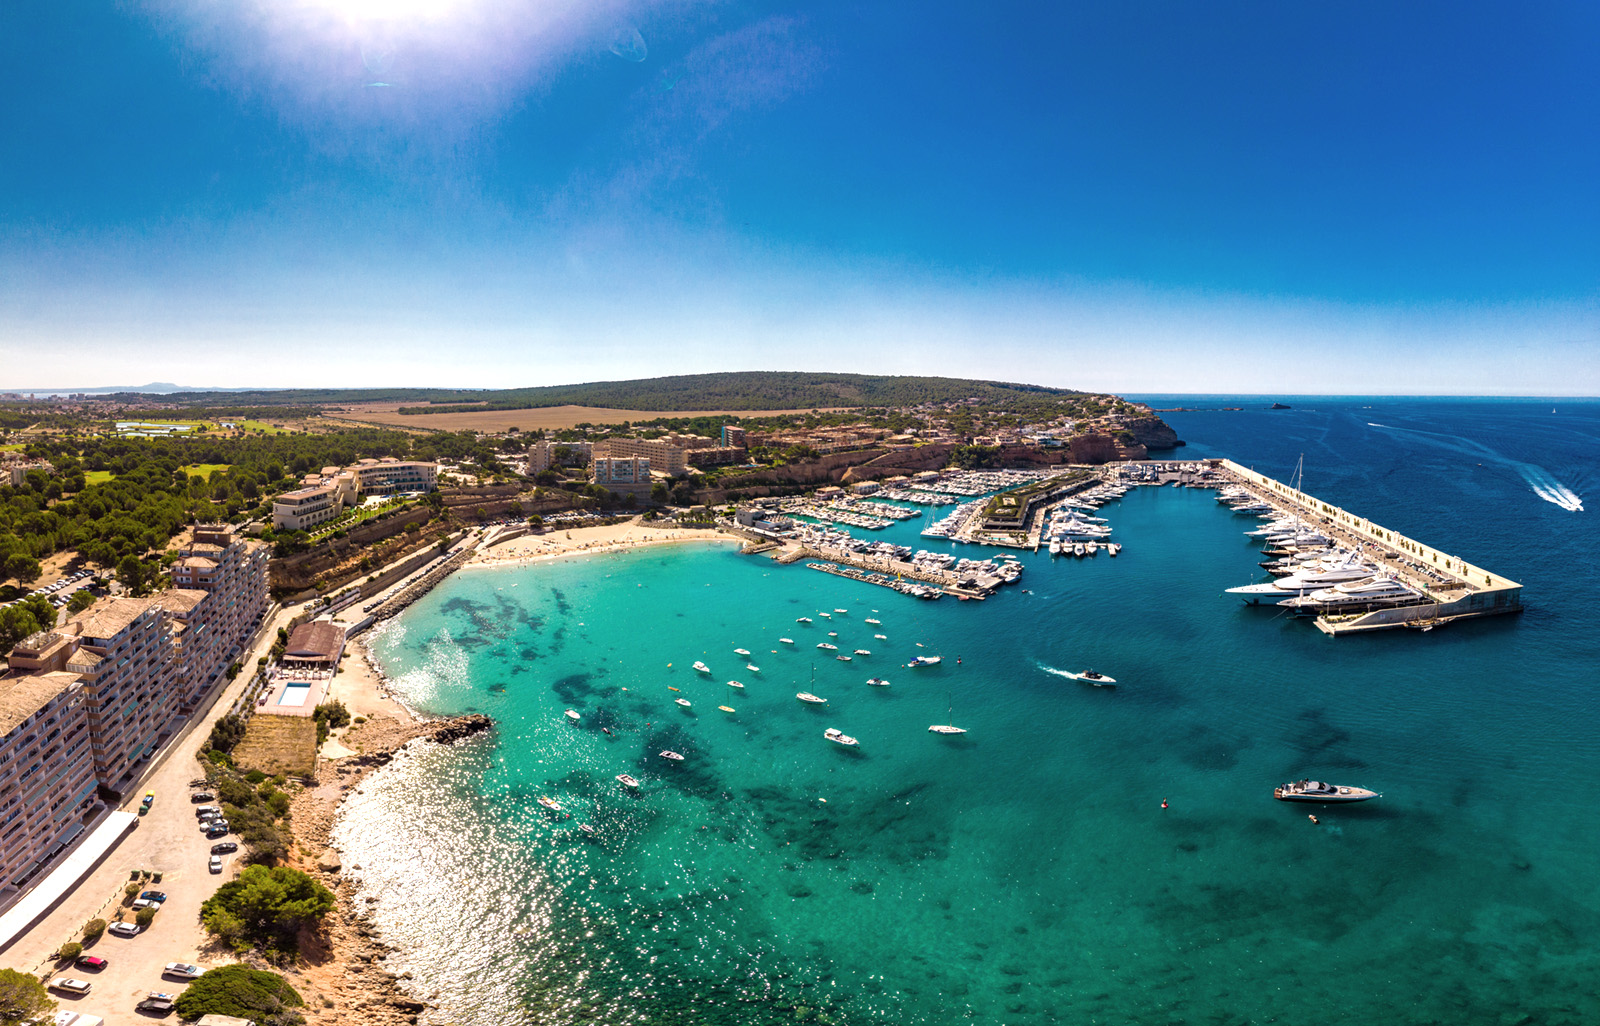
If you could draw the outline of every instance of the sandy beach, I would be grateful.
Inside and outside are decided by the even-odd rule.
[[[655,527],[637,517],[625,523],[602,526],[566,529],[552,528],[541,534],[532,534],[510,540],[479,551],[468,564],[468,568],[533,562],[575,555],[598,554],[661,544],[688,542],[735,542],[739,541],[713,528]]]

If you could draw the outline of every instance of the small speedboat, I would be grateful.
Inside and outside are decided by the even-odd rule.
[[[936,665],[942,662],[942,657],[938,656],[916,656],[908,663],[908,667],[915,667]]]
[[[695,661],[693,664],[693,669],[697,672],[705,674],[709,674],[711,672],[708,666],[703,661]]]
[[[885,679],[877,678],[869,678],[866,682],[869,686],[884,687],[889,687],[891,682]]]
[[[829,637],[837,637],[839,632],[834,631],[827,632]]]
[[[727,686],[742,689],[746,686],[743,683],[736,680],[731,680],[727,682]]]
[[[752,672],[759,673],[760,671],[760,667],[752,663],[748,663],[746,669]]]
[[[719,705],[718,709],[726,713],[734,713],[736,710],[732,707],[725,705]]]
[[[1108,554],[1112,557],[1117,556],[1120,552],[1122,547],[1120,543],[1110,543],[1107,547]]]
[[[674,699],[675,703],[686,708],[691,707],[691,703],[690,700],[682,698]]]
[[[808,692],[799,692],[796,696],[800,701],[815,704],[825,704],[827,700]]]
[[[946,735],[959,735],[967,733],[967,729],[949,725],[931,725],[927,728],[929,732]]]
[[[869,656],[872,654],[870,650],[862,649],[857,649],[853,651],[855,655],[864,656]]]
[[[636,789],[640,786],[640,782],[632,776],[626,773],[618,774],[615,779],[627,788]]]
[[[780,643],[793,645],[795,643],[793,639],[785,637],[782,637],[778,639]]]
[[[887,636],[883,634],[874,634],[874,638],[878,640],[887,640]]]
[[[593,836],[597,833],[596,828],[589,824],[579,824],[578,828],[584,835]]]
[[[555,812],[562,812],[563,808],[559,803],[552,798],[542,796],[536,799],[538,805],[547,810]]]
[[[823,643],[818,643],[816,647],[820,649],[837,651],[838,646],[827,642],[821,642]]]
[[[864,620],[865,623],[872,625],[881,625],[881,621],[875,618],[871,618],[869,617]]]
[[[833,611],[835,613],[841,614],[845,614],[849,611],[847,609],[839,608],[835,607]]]
[[[827,728],[824,733],[826,739],[838,744],[849,747],[853,747],[858,745],[859,741],[851,736],[847,735],[835,728]]]
[[[1113,686],[1117,684],[1115,679],[1092,670],[1079,673],[1069,673],[1068,676],[1089,684],[1102,687]]]
[[[847,662],[852,661],[852,656],[846,655],[841,654],[836,656],[836,660],[841,661]]]
[[[736,648],[732,651],[738,656],[747,658],[752,654],[749,650],[741,648]]]
[[[827,612],[819,612],[819,616],[826,619],[831,619],[831,614]]]
[[[802,616],[802,617],[797,618],[795,622],[800,623],[811,623],[814,621],[809,617]]]
[[[683,761],[685,757],[681,754],[671,750],[664,750],[659,753],[659,757],[670,761],[677,762]]]
[[[580,714],[574,710],[569,709],[565,711],[565,718],[574,723],[579,722],[581,718]]]
[[[1345,803],[1363,801],[1382,796],[1377,792],[1358,787],[1344,786],[1309,780],[1301,780],[1276,787],[1273,793],[1275,799],[1286,801],[1325,803]]]

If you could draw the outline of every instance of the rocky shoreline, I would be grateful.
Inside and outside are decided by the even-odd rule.
[[[480,714],[425,722],[409,722],[389,716],[375,717],[351,729],[341,741],[357,754],[324,763],[319,775],[320,783],[297,794],[290,805],[294,850],[289,863],[318,879],[336,895],[339,904],[320,932],[302,940],[303,961],[285,974],[306,1001],[305,1018],[310,1026],[346,1026],[353,1021],[368,1026],[409,1026],[418,1022],[429,1005],[406,994],[399,977],[383,967],[393,949],[381,940],[356,895],[358,884],[346,871],[339,853],[329,845],[341,801],[355,790],[368,773],[388,763],[408,744],[423,741],[448,745],[491,729],[494,721]]]

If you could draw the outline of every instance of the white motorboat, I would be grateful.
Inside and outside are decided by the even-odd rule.
[[[732,707],[725,705],[719,705],[718,709],[726,713],[734,713],[736,710]]]
[[[1326,803],[1346,803],[1363,801],[1382,796],[1378,793],[1364,788],[1330,784],[1311,780],[1301,780],[1281,785],[1274,789],[1274,798],[1284,801]]]
[[[1048,546],[1048,551],[1053,556],[1059,556],[1062,551],[1062,544],[1059,538],[1050,538]]]
[[[869,656],[872,654],[870,650],[862,649],[857,649],[853,651],[855,655],[864,656]]]
[[[796,696],[800,701],[813,704],[825,704],[827,700],[808,692],[799,692]]]
[[[693,668],[696,672],[704,674],[710,674],[710,669],[703,661],[695,661],[693,664]]]
[[[746,667],[750,672],[757,673],[761,672],[760,667],[750,662]]]
[[[874,634],[874,638],[878,640],[887,640],[887,636],[883,634]]]
[[[837,637],[839,632],[834,631],[827,632],[829,637]]]
[[[870,618],[865,618],[864,622],[871,625],[881,625],[881,621],[877,619],[868,617]]]
[[[859,741],[855,738],[845,734],[835,728],[827,728],[824,733],[824,737],[828,740],[841,745],[849,747],[854,747],[859,745]]]
[[[751,654],[750,650],[742,648],[736,648],[732,651],[737,655],[741,657],[748,658]]]
[[[1089,670],[1078,673],[1067,673],[1069,677],[1092,685],[1101,687],[1114,686],[1118,683],[1115,679],[1093,670]]]
[[[669,750],[664,750],[659,753],[659,757],[668,761],[679,762],[683,761],[685,757],[681,754],[675,751]]]
[[[571,709],[567,709],[564,714],[567,720],[574,723],[578,723],[581,719],[580,714],[576,711]]]
[[[827,642],[817,643],[817,648],[820,649],[833,651],[837,651],[838,646]]]
[[[946,735],[959,735],[967,733],[967,729],[958,727],[951,725],[946,724],[942,725],[931,725],[927,728],[929,732]]]
[[[675,703],[686,708],[691,707],[691,703],[690,700],[682,698],[674,699]]]
[[[791,645],[795,644],[794,640],[790,638],[785,637],[781,637],[777,640],[781,643]]]
[[[548,797],[542,796],[536,799],[537,804],[546,810],[559,813],[563,811],[563,806],[553,799]]]
[[[637,779],[626,773],[621,773],[614,778],[621,783],[625,788],[636,789],[640,787],[640,783]]]
[[[845,614],[849,611],[843,608],[839,608],[835,607],[833,612],[839,614]]]
[[[1116,557],[1122,549],[1122,545],[1119,543],[1108,543],[1107,547],[1108,555],[1112,557]]]
[[[802,616],[802,617],[797,618],[795,622],[800,623],[811,623],[814,621],[809,617]]]
[[[746,686],[743,683],[736,680],[731,680],[727,682],[727,686],[735,688],[742,689]]]
[[[819,612],[819,616],[826,619],[832,619],[831,614],[827,612]]]
[[[839,661],[849,662],[852,661],[852,656],[848,655],[841,654],[834,657]]]
[[[908,668],[926,666],[937,665],[942,662],[942,657],[938,656],[916,656],[907,664]]]
[[[884,687],[890,686],[891,682],[885,679],[877,678],[869,678],[866,682],[869,686]]]

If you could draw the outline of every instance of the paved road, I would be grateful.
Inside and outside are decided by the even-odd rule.
[[[198,946],[205,938],[198,924],[199,908],[220,883],[236,875],[238,854],[226,855],[223,875],[210,874],[207,866],[211,842],[198,829],[188,783],[204,774],[195,757],[216,718],[226,711],[247,685],[250,674],[245,673],[224,688],[209,710],[192,722],[186,733],[170,746],[164,761],[122,808],[136,813],[145,789],[156,791],[154,806],[84,881],[35,927],[0,954],[0,964],[41,974],[56,964],[48,956],[63,943],[79,939],[83,924],[97,916],[113,922],[132,869],[161,871],[162,883],[143,885],[170,896],[147,931],[127,939],[108,934],[86,952],[109,960],[108,968],[98,973],[68,967],[55,974],[76,976],[92,983],[92,992],[83,998],[53,993],[61,1008],[103,1016],[108,1026],[132,1026],[153,1021],[131,1010],[150,991],[177,993],[185,987],[184,981],[161,978],[161,966],[168,962],[199,962]],[[279,612],[262,633],[257,646],[240,661],[253,672],[257,658],[267,653],[279,628],[300,611],[297,607]]]

